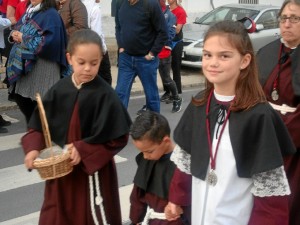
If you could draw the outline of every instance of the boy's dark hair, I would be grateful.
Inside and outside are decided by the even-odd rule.
[[[68,42],[67,51],[68,53],[72,55],[73,54],[76,47],[81,44],[95,44],[99,46],[101,53],[102,56],[103,54],[103,48],[101,38],[96,32],[89,29],[82,29],[75,32],[71,36]]]
[[[131,137],[135,140],[140,140],[147,139],[156,143],[160,143],[163,139],[166,136],[170,136],[170,127],[167,119],[162,115],[158,113],[151,111],[145,111],[140,115],[138,116],[132,125],[130,131]]]

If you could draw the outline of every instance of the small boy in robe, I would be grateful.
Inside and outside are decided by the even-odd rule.
[[[177,225],[190,224],[191,185],[191,176],[179,171],[176,177],[173,175],[176,168],[175,164],[169,159],[176,145],[172,141],[170,135],[170,127],[166,118],[158,113],[150,111],[146,111],[137,117],[131,128],[130,133],[133,140],[133,144],[142,152],[136,156],[136,161],[138,165],[137,171],[134,178],[134,186],[130,198],[131,207],[130,208],[130,218],[133,224],[140,224],[143,222],[150,225]]]

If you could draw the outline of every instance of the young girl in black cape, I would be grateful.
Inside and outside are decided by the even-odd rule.
[[[294,153],[295,149],[287,130],[281,119],[267,102],[258,80],[257,66],[255,61],[253,48],[247,32],[242,23],[230,21],[223,21],[217,23],[210,28],[205,36],[202,61],[203,65],[202,69],[206,79],[206,89],[194,97],[182,117],[174,132],[174,139],[178,146],[174,151],[171,157],[179,169],[192,175],[192,225],[218,224],[227,225],[256,225],[260,224],[277,225],[288,225],[288,197],[290,190],[283,166],[282,154]]]
[[[131,122],[129,115],[112,88],[101,78],[97,74],[102,57],[102,51],[101,39],[98,34],[90,30],[81,30],[74,33],[68,43],[67,58],[74,71],[72,75],[57,82],[48,92],[43,99],[44,106],[53,142],[62,147],[66,145],[71,152],[71,163],[75,166],[70,174],[60,178],[46,181],[44,200],[40,215],[39,224],[44,225],[64,225],[68,224],[85,225],[103,224],[118,225],[122,224],[116,170],[113,156],[126,146]],[[21,139],[25,154],[25,164],[27,168],[32,169],[34,159],[38,157],[39,153],[45,146],[38,110],[35,111],[28,125],[30,131]]]

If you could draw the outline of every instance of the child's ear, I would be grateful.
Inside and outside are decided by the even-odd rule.
[[[163,140],[162,141],[166,143],[170,142],[171,140],[169,136],[164,136]]]
[[[70,53],[66,53],[66,57],[69,64],[72,65],[71,61],[71,57]]]
[[[242,59],[240,68],[241,70],[247,68],[245,67],[249,66],[250,62],[251,62],[252,58],[250,54],[247,54],[243,56],[243,59]]]

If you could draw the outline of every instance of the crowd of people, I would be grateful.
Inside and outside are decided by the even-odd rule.
[[[21,140],[25,155],[24,163],[29,170],[34,169],[33,163],[46,146],[39,114],[36,104],[35,93],[41,93],[53,143],[69,151],[73,172],[60,178],[46,181],[44,200],[40,214],[39,225],[59,225],[72,224],[85,225],[100,224],[121,225],[122,221],[116,167],[113,157],[126,146],[130,139],[139,152],[136,157],[137,168],[130,197],[130,220],[133,225],[171,225],[209,225],[213,224],[236,225],[300,225],[300,139],[299,135],[300,67],[300,0],[284,0],[278,16],[281,38],[265,46],[255,56],[248,32],[254,32],[248,29],[242,21],[222,21],[211,25],[204,37],[202,69],[206,82],[206,87],[192,98],[175,129],[173,138],[167,118],[160,114],[160,102],[173,103],[172,113],[181,111],[182,93],[180,73],[181,55],[183,47],[183,27],[186,22],[186,13],[177,0],[152,0],[117,0],[115,10],[116,36],[118,47],[118,78],[115,90],[111,85],[110,62],[101,23],[100,0],[30,0],[25,6],[8,1],[7,12],[0,8],[4,19],[5,29],[10,31],[8,36],[7,75],[10,97],[16,102],[27,120],[27,131]],[[137,75],[141,81],[144,89],[146,105],[133,122],[127,111],[131,87]],[[163,82],[165,92],[160,98],[157,85],[157,69]],[[0,116],[0,129],[9,124]]]
[[[1,26],[0,39],[1,57],[6,56],[6,77],[4,81],[9,88],[9,100],[15,101],[23,114],[24,114],[27,124],[36,105],[35,95],[38,91],[42,96],[49,90],[49,88],[61,78],[70,74],[71,70],[66,59],[66,49],[68,38],[77,30],[89,28],[96,31],[100,35],[104,49],[104,58],[99,69],[98,74],[106,80],[111,86],[112,80],[109,57],[102,29],[101,12],[100,2],[97,0],[60,0],[62,1],[44,0],[34,1],[4,0],[1,4],[0,10],[2,17],[0,22]],[[0,133],[8,133],[7,129],[2,126],[11,125],[1,117]]]

